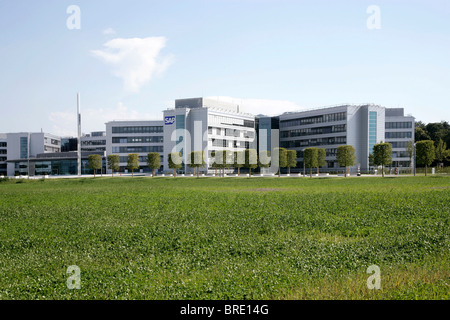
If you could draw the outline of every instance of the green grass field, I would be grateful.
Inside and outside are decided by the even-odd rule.
[[[360,299],[450,299],[450,260],[449,247],[450,225],[450,177],[342,178],[143,178],[97,178],[31,181],[13,180],[0,182],[0,299]],[[379,266],[381,273],[381,290],[368,290],[366,269],[371,265]],[[81,289],[67,289],[67,267],[77,264],[81,271]]]

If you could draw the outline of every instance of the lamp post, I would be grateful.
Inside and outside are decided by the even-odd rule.
[[[414,176],[416,176],[416,143],[413,144],[414,158],[414,169],[413,167],[414,172]]]

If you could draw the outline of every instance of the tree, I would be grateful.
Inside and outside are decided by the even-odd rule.
[[[147,154],[147,164],[150,169],[152,169],[152,175],[154,178],[155,174],[155,170],[160,168],[161,166],[161,161],[160,154],[156,152],[152,152]]]
[[[321,167],[326,165],[326,150],[322,148],[317,148],[317,174],[319,174],[319,167]]]
[[[114,171],[118,171],[120,168],[120,157],[121,156],[113,154],[115,155],[108,155],[107,158],[107,164],[109,169],[112,170],[112,177],[114,173]]]
[[[287,162],[288,172],[289,176],[291,172],[290,170],[292,166],[293,167],[295,168],[297,165],[297,154],[296,150],[287,150]]]
[[[378,166],[381,165],[382,167],[382,177],[384,177],[384,167],[390,165],[392,162],[392,145],[389,143],[378,143],[373,146],[373,152],[374,164]]]
[[[194,175],[195,173],[195,168],[197,168],[197,177],[199,177],[199,169],[206,166],[206,162],[204,160],[204,151],[192,151],[190,155],[190,160],[191,158],[190,165],[193,169],[194,167]]]
[[[219,165],[218,160],[216,156],[216,151],[212,151],[211,154],[212,157],[214,157],[214,161],[211,163],[211,167],[215,169],[215,174],[217,177],[217,169],[220,169],[220,163]]]
[[[127,167],[127,169],[132,171],[132,175],[134,178],[134,170],[139,169],[139,155],[135,153],[131,154],[128,154]]]
[[[303,157],[305,166],[306,167],[310,169],[310,178],[312,178],[312,168],[316,168],[318,165],[318,148],[311,147],[309,148],[304,149],[303,153]]]
[[[94,179],[97,171],[95,170],[102,169],[102,159],[101,155],[95,154],[88,156],[88,168],[94,171]]]
[[[247,149],[244,151],[245,157],[245,162],[244,167],[248,168],[249,170],[249,177],[251,177],[252,171],[251,173],[252,168],[257,168],[258,164],[258,162],[257,151],[254,149]]]
[[[266,150],[260,150],[259,152],[258,163],[258,167],[262,168],[266,168],[270,167],[271,162],[270,155],[270,151]]]
[[[429,134],[428,133],[424,128],[416,126],[415,128],[415,132],[414,136],[415,141],[431,140],[429,139],[431,139]]]
[[[368,158],[369,164],[369,168],[375,166],[374,160],[374,156],[372,152],[371,154],[369,154]]]
[[[168,156],[168,164],[170,169],[173,169],[173,176],[176,177],[176,170],[182,168],[182,158],[181,152],[176,152],[172,153],[169,153]]]
[[[423,140],[425,141],[420,141],[416,143],[416,160],[417,164],[420,164],[425,166],[425,176],[427,176],[427,167],[432,164],[436,157],[435,154],[435,149],[434,142],[431,140]]]
[[[280,178],[281,172],[281,168],[283,167],[287,167],[287,150],[284,148],[275,148],[275,158],[277,154],[278,154],[278,157],[274,160],[276,161],[278,159],[278,163],[276,163],[278,166],[278,175]]]
[[[337,152],[336,156],[338,164],[342,167],[345,167],[345,177],[347,177],[347,171],[350,166],[354,166],[356,161],[355,150],[353,146],[349,145],[343,145],[337,147]]]
[[[243,151],[235,151],[234,154],[234,162],[233,166],[238,169],[238,177],[240,174],[240,168],[245,166],[245,152]]]
[[[447,144],[441,139],[440,138],[435,149],[435,157],[438,162],[441,163],[445,160],[450,158],[450,150],[447,150]]]
[[[214,161],[211,165],[211,167],[215,168],[216,173],[217,175],[217,169],[222,170],[222,177],[224,177],[225,173],[225,169],[233,166],[234,158],[233,160],[233,155],[234,155],[231,151],[227,150],[221,150],[219,151],[213,151],[210,155],[214,157]]]
[[[406,151],[409,158],[410,168],[410,174],[412,171],[412,166],[413,164],[412,159],[414,155],[414,142],[411,140],[407,142],[407,151]]]

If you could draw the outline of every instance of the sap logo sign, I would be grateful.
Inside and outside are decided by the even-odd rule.
[[[175,121],[175,116],[167,116],[169,117],[165,117],[165,124],[168,125],[173,124]]]

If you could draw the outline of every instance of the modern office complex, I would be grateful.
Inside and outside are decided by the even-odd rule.
[[[297,172],[303,169],[303,150],[308,147],[318,147],[326,149],[326,158],[327,164],[322,171],[334,171],[340,169],[336,159],[337,147],[341,145],[351,145],[355,148],[356,162],[354,168],[359,167],[362,172],[369,170],[369,156],[372,152],[375,144],[384,141],[402,142],[395,147],[394,158],[398,165],[409,166],[404,157],[406,142],[414,140],[414,117],[403,117],[403,109],[389,109],[375,105],[343,105],[306,111],[285,113],[279,116],[280,122],[280,145],[285,148],[297,150],[299,165]],[[408,133],[404,133],[405,129],[386,129],[393,123],[397,122],[408,123]]]
[[[139,160],[140,172],[149,172],[147,165],[147,155],[151,152],[158,152],[161,156],[161,163],[163,163],[164,155],[164,132],[163,121],[112,121],[106,123],[106,155],[116,154],[120,156],[120,171],[127,172],[127,168],[128,154],[135,153],[139,154]],[[164,170],[164,166],[160,170]]]
[[[168,109],[164,111],[164,170],[169,171],[167,154],[173,152],[181,152],[183,160],[183,167],[180,171],[185,173],[188,169],[184,164],[190,164],[190,153],[193,151],[204,151],[206,166],[199,171],[203,171],[212,170],[211,166],[212,162],[211,156],[212,152],[223,150],[229,150],[238,151],[248,149],[255,140],[255,116],[250,114],[241,112],[239,106],[232,104],[204,98],[176,99],[174,109]]]
[[[414,141],[415,118],[409,115],[405,116],[403,108],[387,108],[372,104],[358,105],[342,105],[302,111],[284,113],[278,116],[253,115],[242,111],[239,105],[206,98],[175,99],[175,107],[163,110],[163,120],[141,120],[111,121],[106,123],[106,131],[92,132],[81,137],[82,174],[92,173],[87,168],[87,159],[90,154],[101,154],[105,164],[106,155],[116,154],[120,156],[120,172],[127,172],[128,155],[136,152],[139,156],[139,172],[150,172],[147,163],[147,155],[151,152],[160,153],[162,166],[158,172],[172,172],[168,164],[168,153],[181,151],[183,163],[180,173],[190,172],[190,151],[204,151],[206,166],[199,171],[212,172],[213,152],[222,150],[241,151],[251,148],[258,151],[267,150],[271,151],[278,146],[297,151],[298,166],[292,172],[304,171],[303,150],[308,147],[319,147],[326,150],[326,165],[320,170],[325,172],[342,171],[336,159],[337,148],[341,145],[351,145],[355,148],[356,164],[351,170],[355,171],[358,166],[363,173],[369,171],[369,157],[375,144],[383,141],[391,143],[393,148],[393,167],[410,167],[412,160],[410,146]],[[77,174],[77,138],[71,137],[60,138],[46,133],[25,133],[0,134],[0,175]],[[104,168],[103,172],[110,172]]]
[[[6,141],[7,173],[8,176],[21,175],[28,175],[29,172],[34,172],[33,163],[29,163],[28,159],[35,157],[39,154],[52,153],[57,153],[61,151],[61,138],[52,134],[40,132],[38,133],[23,132],[19,133],[6,133]],[[27,168],[29,164],[31,168]]]

